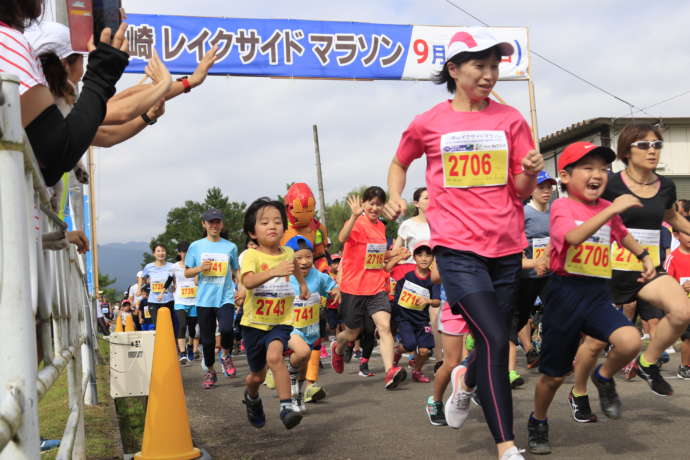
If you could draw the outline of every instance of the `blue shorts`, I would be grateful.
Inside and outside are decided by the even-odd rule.
[[[174,304],[174,310],[183,310],[185,311],[187,316],[193,317],[197,317],[197,310],[195,305]]]
[[[417,325],[403,318],[399,318],[397,325],[397,334],[405,350],[410,352],[415,351],[419,348],[433,349],[435,345],[434,339],[431,327],[429,324],[425,324]]]
[[[614,331],[624,326],[632,326],[631,322],[619,311],[614,307],[607,280],[588,277],[562,276],[553,274],[545,289],[542,298],[543,304],[541,357],[539,363],[539,372],[554,377],[563,377],[573,370],[572,363],[580,343],[582,333],[606,342]]]
[[[293,328],[291,335],[296,335],[302,338],[310,347],[313,350],[317,341],[321,338],[319,323],[318,322],[312,325],[302,328]]]
[[[261,372],[266,366],[266,355],[269,344],[274,341],[280,341],[283,346],[283,351],[287,350],[289,338],[292,331],[292,326],[282,325],[278,325],[267,331],[262,330],[247,326],[242,326],[242,336],[246,350],[247,356],[247,360],[249,367],[252,372]]]

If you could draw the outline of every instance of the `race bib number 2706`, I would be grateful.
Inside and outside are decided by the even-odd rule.
[[[442,158],[444,181],[444,188],[464,188],[480,186],[499,186],[507,183],[509,149],[506,136],[504,131],[461,131],[446,134],[441,137],[440,146]]]

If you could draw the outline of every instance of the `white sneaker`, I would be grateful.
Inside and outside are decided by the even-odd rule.
[[[298,413],[302,413],[306,412],[307,408],[302,395],[301,393],[295,397],[292,398],[292,405],[293,411],[297,412]]]
[[[665,350],[667,354],[672,354],[676,353],[676,351],[674,347],[672,345]]]
[[[512,447],[505,451],[500,460],[525,460],[523,455],[521,454],[525,451],[520,449],[519,449],[515,446]]]
[[[462,389],[461,383],[468,368],[461,365],[454,368],[451,374],[452,391],[445,404],[444,410],[448,426],[458,429],[462,427],[469,413],[471,398],[475,391],[468,392]]]

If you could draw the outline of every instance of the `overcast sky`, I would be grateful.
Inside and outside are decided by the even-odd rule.
[[[200,87],[169,102],[163,119],[134,138],[118,146],[97,151],[97,206],[99,243],[147,241],[164,230],[167,210],[190,200],[201,200],[209,186],[219,186],[232,200],[249,202],[260,196],[283,193],[287,182],[305,181],[316,191],[311,124],[318,124],[327,202],[338,199],[359,185],[385,185],[387,168],[401,135],[414,116],[448,97],[445,89],[428,82],[379,81],[373,82],[275,80],[265,78],[211,77]],[[655,1],[538,1],[518,2],[503,0],[455,2],[494,26],[528,26],[533,49],[634,104],[644,107],[689,89],[690,54],[686,52],[690,2],[670,2],[662,7]],[[190,2],[163,0],[122,0],[127,12],[204,16],[346,20],[398,24],[476,26],[477,22],[442,0],[252,1],[197,0]],[[588,117],[630,115],[628,107],[538,59],[533,59],[540,137]],[[495,89],[529,119],[526,82],[500,82]],[[656,116],[688,116],[689,95],[650,110]],[[423,182],[424,161],[412,165],[406,195]],[[140,75],[125,75],[119,85],[121,89],[139,82]]]

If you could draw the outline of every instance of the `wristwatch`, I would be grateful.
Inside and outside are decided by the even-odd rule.
[[[647,249],[646,248],[639,254],[635,256],[641,261],[647,256],[649,256],[649,253]]]
[[[157,119],[152,119],[145,113],[141,115],[141,117],[146,124],[149,125],[154,125],[157,121]]]

